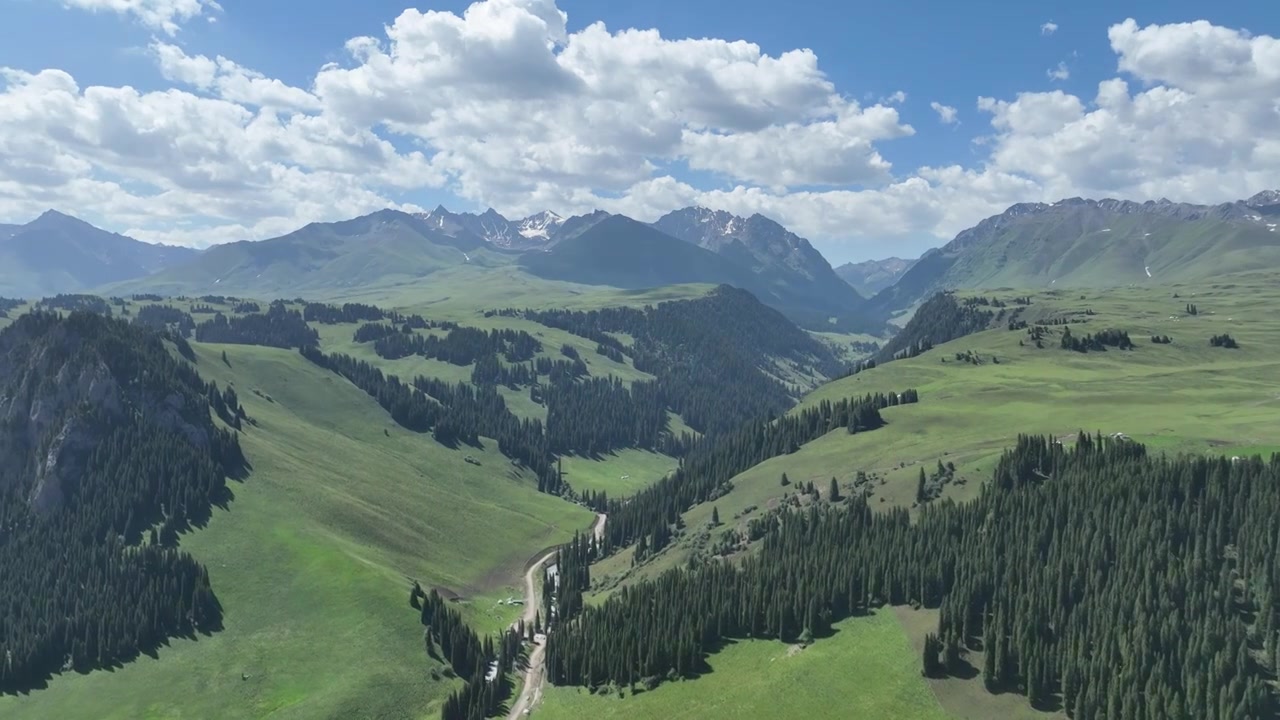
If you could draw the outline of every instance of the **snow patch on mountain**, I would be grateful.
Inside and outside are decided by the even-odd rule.
[[[518,234],[527,239],[535,239],[550,241],[556,233],[564,224],[564,219],[552,211],[545,211],[522,219],[518,225]]]

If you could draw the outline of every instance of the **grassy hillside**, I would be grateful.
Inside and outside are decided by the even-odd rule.
[[[727,248],[714,252],[623,216],[608,217],[576,236],[561,241],[547,253],[529,253],[520,258],[520,267],[541,278],[578,283],[638,289],[686,283],[726,284],[749,291],[764,303],[778,309],[800,325],[813,329],[839,329],[849,331],[879,330],[881,324],[860,312],[863,299],[850,289],[810,247],[825,272],[814,277],[783,267],[757,269],[750,253],[743,249],[748,258],[738,257]]]
[[[326,297],[342,290],[416,282],[443,269],[464,265],[492,267],[513,263],[515,257],[493,250],[477,237],[449,237],[427,226],[421,219],[396,211],[386,210],[339,223],[314,223],[281,237],[255,242],[239,242],[215,246],[190,262],[154,275],[109,287],[114,294],[145,292],[176,295],[181,294],[230,293],[269,298],[303,295],[312,298]]]
[[[243,484],[236,484],[229,511],[216,511],[208,527],[183,537],[182,546],[208,566],[214,589],[224,608],[225,630],[197,641],[180,641],[115,671],[56,677],[48,688],[26,697],[0,697],[0,715],[9,718],[258,718],[430,717],[453,685],[431,680],[418,618],[406,601],[411,578],[464,595],[467,619],[481,631],[497,630],[515,617],[514,608],[497,605],[497,600],[519,593],[522,566],[535,549],[562,542],[591,523],[591,512],[535,491],[532,479],[517,476],[491,442],[485,451],[446,449],[426,437],[402,431],[365,393],[302,359],[296,352],[244,346],[197,346],[200,373],[206,378],[235,385],[250,416],[259,421],[241,439],[254,471]],[[479,459],[479,467],[462,461],[467,453]],[[225,349],[230,368],[219,360]]]
[[[485,267],[468,263],[439,268],[428,279],[393,275],[371,283],[314,287],[302,295],[309,300],[331,302],[361,302],[423,314],[434,319],[468,322],[483,317],[484,309],[506,307],[545,309],[559,308],[586,309],[614,306],[641,306],[668,300],[700,297],[714,288],[713,284],[688,284],[636,290],[546,280],[529,274],[512,265]],[[157,275],[154,287],[145,282],[113,285],[98,289],[98,295],[127,295],[137,292],[155,292],[160,294],[197,296],[207,293],[222,294],[232,291],[203,283],[175,282],[171,284],[159,282],[165,276]],[[296,297],[298,293],[264,289],[257,292],[240,293],[264,301],[282,297]]]
[[[745,530],[746,524],[812,481],[825,497],[832,476],[846,494],[867,487],[876,507],[913,507],[920,469],[932,476],[939,462],[955,464],[955,480],[943,486],[942,496],[963,500],[974,496],[1003,450],[1012,445],[1019,433],[1049,434],[1070,440],[1078,430],[1123,433],[1159,451],[1237,455],[1280,452],[1280,394],[1273,379],[1280,375],[1280,321],[1273,312],[1280,300],[1274,276],[1256,275],[1222,283],[1091,291],[1034,291],[1024,317],[1031,320],[1070,316],[1087,321],[1070,326],[1076,336],[1111,328],[1129,331],[1135,350],[1079,353],[1059,348],[1062,326],[1037,349],[1023,330],[991,329],[954,340],[914,358],[895,361],[825,385],[807,396],[799,407],[877,391],[920,390],[920,403],[882,410],[887,427],[852,436],[839,429],[786,455],[764,462],[733,478],[733,491],[683,514],[686,531],[681,541],[634,569],[629,549],[596,565],[591,573],[598,603],[622,585],[650,578],[701,555],[725,534]],[[1037,716],[1021,698],[995,697],[982,691],[981,680],[930,682],[949,715],[958,718]],[[735,677],[703,679],[690,683],[747,687],[754,681],[746,672]],[[843,633],[814,645],[835,644],[863,663],[851,637]],[[1209,337],[1226,332],[1241,344],[1236,350],[1210,347]],[[798,697],[823,692],[821,683],[804,680],[791,691]],[[1153,334],[1168,335],[1174,341],[1168,345],[1149,342]],[[956,354],[972,352],[982,364],[956,359]],[[713,508],[717,510],[723,526],[710,527]],[[1187,302],[1197,305],[1197,315],[1186,314]],[[867,476],[865,486],[856,484],[860,472]],[[593,707],[606,708],[611,700],[602,699]],[[784,472],[791,484],[779,483]]]
[[[548,279],[631,288],[646,288],[683,283],[728,283],[742,288],[755,282],[753,274],[713,252],[685,242],[646,225],[622,216],[613,216],[603,220],[575,237],[563,240],[548,252],[527,254],[521,257],[520,265],[532,274]]]
[[[709,658],[711,672],[697,680],[663,684],[652,691],[619,698],[616,694],[594,696],[579,688],[550,688],[532,716],[547,720],[613,719],[644,720],[731,718],[742,720],[785,718],[874,718],[878,720],[943,720],[948,717],[938,705],[918,670],[918,656],[890,611],[884,611],[870,617],[847,620],[836,625],[836,635],[806,648],[761,640],[739,642]]]
[[[838,430],[802,447],[798,452],[769,460],[733,478],[734,490],[715,502],[724,521],[751,507],[763,508],[810,480],[825,491],[832,476],[849,489],[860,471],[875,475],[871,490],[888,505],[911,506],[920,467],[932,473],[938,461],[952,462],[970,482],[946,486],[945,495],[963,498],[972,495],[995,459],[1020,433],[1073,435],[1079,430],[1124,433],[1148,446],[1173,452],[1266,453],[1280,450],[1280,397],[1273,380],[1280,371],[1280,320],[1273,315],[1280,295],[1270,277],[1258,276],[1231,283],[1122,289],[1090,292],[1046,291],[1032,294],[1026,318],[1069,315],[1088,321],[1070,326],[1076,336],[1109,328],[1127,330],[1137,346],[1135,350],[1080,353],[1059,349],[1061,327],[1037,350],[1023,331],[988,330],[947,342],[915,358],[894,361],[823,386],[804,397],[797,410],[816,403],[869,393],[917,388],[921,402],[882,410],[888,426],[874,432],[852,436]],[[684,514],[689,526],[706,525],[712,509],[706,504]],[[1210,347],[1208,338],[1226,331],[1242,346],[1235,350]],[[956,360],[955,354],[972,352],[981,359],[982,365]],[[1151,344],[1153,334],[1170,335],[1172,345]],[[1185,315],[1186,303],[1196,303],[1199,315]],[[779,485],[785,471],[793,485]]]
[[[1255,200],[1212,206],[1107,200],[1084,200],[1077,198],[1051,204],[1020,204],[965,231],[941,249],[928,252],[896,282],[875,298],[873,304],[884,311],[905,308],[938,288],[1035,288],[1055,286],[1098,288],[1213,280],[1228,274],[1275,267],[1280,260],[1280,235],[1277,231],[1278,207]]]

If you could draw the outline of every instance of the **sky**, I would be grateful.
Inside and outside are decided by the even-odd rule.
[[[279,236],[310,222],[346,219],[380,209],[479,211],[491,206],[512,219],[547,209],[566,216],[600,208],[647,221],[689,204],[770,217],[810,240],[833,264],[891,256],[912,257],[1013,204],[1079,196],[1217,203],[1280,186],[1280,3],[1237,0],[1011,0],[858,2],[854,0],[522,0],[442,1],[407,7],[405,0],[0,0],[0,222],[25,223],[50,207],[142,240],[192,246]]]

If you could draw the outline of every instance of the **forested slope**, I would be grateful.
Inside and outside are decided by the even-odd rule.
[[[921,667],[927,675],[970,674],[969,653],[982,651],[981,673],[989,690],[1023,693],[1038,708],[1062,707],[1074,718],[1273,718],[1277,705],[1270,679],[1280,663],[1280,567],[1274,518],[1280,511],[1280,457],[1152,459],[1141,444],[1081,434],[1071,450],[1048,438],[1024,436],[1004,455],[977,501],[958,505],[948,501],[925,507],[914,524],[905,509],[876,514],[861,495],[836,503],[767,516],[762,551],[740,564],[720,563],[674,572],[624,590],[597,608],[588,608],[553,631],[548,652],[549,675],[557,684],[624,685],[702,673],[705,657],[731,638],[822,639],[833,621],[887,604],[942,607],[938,633],[927,640]]]
[[[4,611],[0,613],[0,691],[28,690],[62,670],[86,671],[126,661],[174,636],[218,630],[222,612],[203,565],[175,548],[178,532],[208,519],[212,505],[228,502],[226,476],[242,472],[244,461],[236,435],[214,421],[211,407],[229,424],[239,425],[243,415],[234,392],[205,383],[190,365],[172,356],[158,334],[90,313],[59,314],[39,312],[23,316],[0,333],[0,575],[4,580]]]
[[[834,376],[842,370],[831,349],[744,290],[722,285],[701,299],[664,302],[643,308],[616,307],[589,311],[504,311],[599,342],[602,351],[631,356],[637,369],[655,375],[659,398],[699,433],[733,430],[747,420],[777,414],[792,406],[799,389],[780,381],[777,360],[807,375]],[[616,338],[619,333],[634,339],[629,347]]]
[[[979,297],[957,298],[953,292],[938,292],[922,305],[903,329],[886,343],[876,355],[875,360],[881,363],[896,359],[915,356],[927,351],[933,347],[973,333],[988,329],[994,323],[1004,319],[1006,302]],[[1014,315],[1018,305],[1025,305],[1028,301],[1020,297],[1015,303]]]

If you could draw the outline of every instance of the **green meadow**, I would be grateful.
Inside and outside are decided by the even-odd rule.
[[[517,616],[516,609],[497,602],[522,592],[522,566],[536,550],[563,542],[592,524],[592,512],[538,492],[534,480],[516,473],[490,440],[484,448],[447,449],[425,436],[402,431],[370,398],[346,381],[307,362],[292,350],[195,344],[204,378],[234,384],[256,427],[248,427],[241,440],[254,469],[245,482],[234,484],[229,511],[216,510],[208,526],[184,536],[181,545],[208,566],[214,589],[223,606],[225,629],[211,636],[171,642],[155,659],[145,657],[113,671],[56,676],[47,688],[29,696],[0,698],[0,716],[11,718],[432,718],[454,682],[432,680],[416,612],[407,603],[412,580],[457,594],[469,621],[482,631],[497,631]],[[468,453],[480,461],[479,467],[463,461]],[[225,349],[231,367],[219,360]]]

